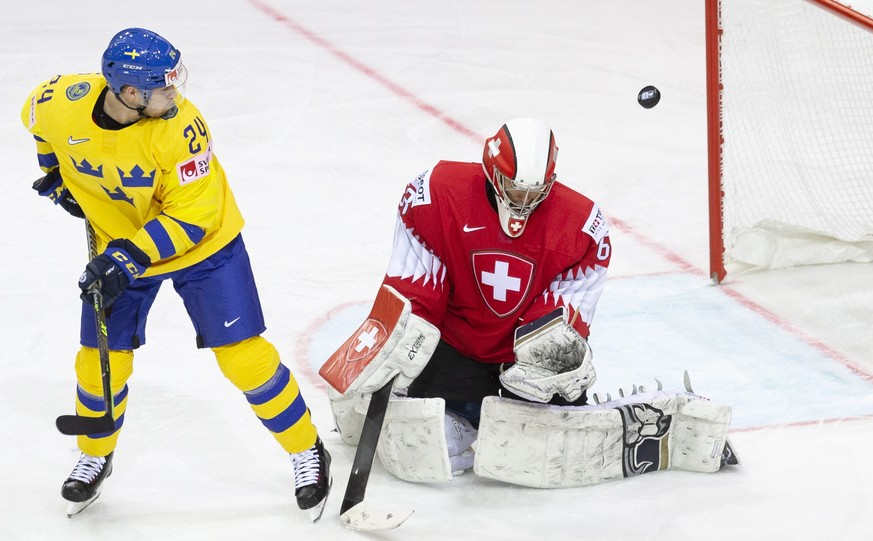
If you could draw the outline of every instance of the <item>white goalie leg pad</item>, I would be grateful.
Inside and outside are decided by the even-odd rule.
[[[369,406],[370,396],[353,393],[341,394],[329,387],[328,392],[336,429],[344,443],[354,446],[358,445]],[[445,442],[453,476],[473,467],[473,453],[472,444],[476,440],[477,432],[467,420],[451,412],[444,412],[444,420]],[[398,404],[402,400],[418,400],[395,395],[390,400],[383,427],[388,425],[396,412],[400,423],[408,423],[414,415],[422,412],[426,416],[430,415],[428,407],[418,409]],[[393,433],[401,431],[398,427]]]
[[[480,476],[518,485],[539,488],[571,487],[591,485],[622,476],[621,453],[623,431],[620,418],[614,410],[572,408],[525,402],[492,396],[483,399],[473,472]]]
[[[453,473],[472,466],[472,454],[471,447],[477,432],[465,421],[445,412],[445,401],[440,398],[412,398],[392,397],[388,406],[377,449],[380,460],[387,471],[401,479],[413,482],[443,482],[451,480]]]
[[[580,407],[566,407],[529,403],[497,397],[487,397],[483,402],[475,459],[474,470],[477,475],[519,485],[541,488],[573,487],[591,485],[612,479],[669,469],[709,472],[718,470],[730,419],[730,408],[687,393],[654,392],[635,395],[615,401]]]
[[[379,458],[386,470],[400,479],[415,482],[441,482],[450,480],[452,476],[445,434],[445,401],[440,398],[396,398],[389,401],[377,449]]]
[[[725,447],[732,414],[731,407],[716,404],[704,398],[690,394],[678,395],[678,411],[672,428],[671,445],[671,464],[673,469],[709,473],[718,471],[722,465],[722,454]]]
[[[336,428],[344,443],[355,446],[358,444],[369,405],[370,397],[350,392],[344,395],[328,386],[329,400]]]

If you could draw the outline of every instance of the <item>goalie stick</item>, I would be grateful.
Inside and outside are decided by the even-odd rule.
[[[103,301],[98,282],[89,291],[92,296],[92,305],[95,313],[100,364],[102,379],[103,395],[105,406],[105,414],[99,417],[87,417],[76,415],[62,415],[56,418],[56,425],[59,431],[66,435],[93,435],[113,432],[115,428],[114,410],[111,383],[109,356],[108,336]],[[86,219],[86,232],[89,254],[89,261],[97,257],[96,238],[93,228]]]
[[[344,526],[354,530],[367,531],[378,531],[398,528],[415,510],[405,510],[387,511],[370,509],[364,498],[384,419],[393,386],[393,380],[372,394],[353,463],[340,512],[340,518]]]

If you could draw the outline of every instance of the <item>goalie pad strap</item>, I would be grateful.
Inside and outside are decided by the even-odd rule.
[[[477,475],[513,484],[541,488],[576,487],[596,484],[608,480],[668,469],[708,472],[717,471],[721,465],[721,452],[724,447],[731,415],[730,407],[718,405],[695,395],[656,392],[636,395],[611,402],[581,407],[563,407],[529,403],[496,397],[487,397],[483,402],[474,467]]]

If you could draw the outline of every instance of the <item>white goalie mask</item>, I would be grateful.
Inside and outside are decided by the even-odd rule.
[[[502,229],[510,237],[519,237],[524,231],[528,217],[548,195],[556,178],[555,171],[557,149],[553,133],[541,120],[525,118],[508,121],[493,137],[486,140],[483,153],[483,168],[494,189],[497,201],[498,214]]]

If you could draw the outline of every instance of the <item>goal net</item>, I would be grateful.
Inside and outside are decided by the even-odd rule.
[[[832,0],[707,0],[707,59],[709,134],[710,213],[710,265],[712,278],[719,283],[727,274],[754,268],[766,269],[848,261],[873,262],[873,20]]]

